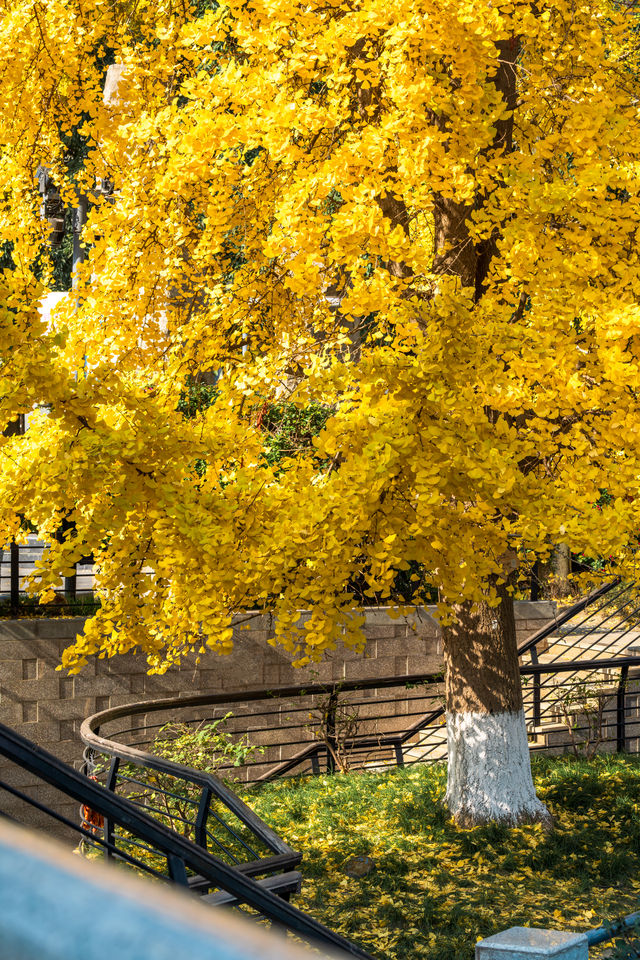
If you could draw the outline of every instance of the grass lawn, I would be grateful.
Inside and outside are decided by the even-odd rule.
[[[250,791],[247,800],[293,847],[303,851],[303,891],[295,904],[379,957],[402,958],[421,955],[438,960],[471,959],[475,941],[516,924],[582,931],[638,909],[640,890],[640,759],[612,756],[586,761],[567,757],[533,759],[533,771],[538,793],[555,817],[555,830],[547,835],[539,825],[507,829],[489,825],[461,831],[449,821],[439,802],[444,795],[446,771],[443,765],[425,765],[387,772],[285,779]],[[377,867],[362,879],[347,877],[343,871],[344,862],[354,855],[370,855]]]

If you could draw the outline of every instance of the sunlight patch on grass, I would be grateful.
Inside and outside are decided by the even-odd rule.
[[[464,830],[455,827],[440,804],[445,791],[446,771],[443,765],[419,765],[404,770],[283,780],[250,791],[247,798],[253,807],[289,844],[303,852],[303,889],[295,904],[379,957],[401,960],[418,955],[440,960],[470,960],[476,940],[517,924],[582,931],[638,909],[640,886],[640,759],[611,756],[588,762],[571,758],[534,758],[533,768],[537,791],[555,817],[555,829],[549,834],[539,825],[506,828],[490,825]],[[377,868],[363,878],[347,877],[343,871],[344,862],[356,854],[373,856]]]

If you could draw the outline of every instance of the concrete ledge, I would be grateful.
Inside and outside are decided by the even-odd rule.
[[[514,601],[514,610],[516,619],[551,620],[556,616],[556,603],[553,601],[532,601],[522,600],[520,601]]]
[[[572,932],[523,927],[513,927],[476,943],[475,952],[476,960],[547,960],[588,960],[588,943],[586,934]]]

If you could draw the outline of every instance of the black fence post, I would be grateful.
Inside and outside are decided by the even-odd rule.
[[[206,826],[209,812],[209,808],[211,797],[211,790],[205,786],[202,790],[196,818],[194,839],[195,843],[207,850],[207,837]]]
[[[531,568],[530,581],[530,600],[533,602],[540,600],[540,565],[538,560],[536,560]]]
[[[326,732],[327,754],[327,773],[334,773],[336,768],[337,739],[336,734],[336,718],[338,698],[339,694],[337,689],[333,688],[328,700],[326,714]]]
[[[70,577],[63,577],[63,589],[65,600],[68,602],[76,600],[77,586],[77,562],[74,565],[74,574]],[[66,536],[69,532],[74,530],[74,523],[66,518],[62,520],[62,524],[58,531],[57,538],[59,543],[63,543],[67,538]]]
[[[19,547],[18,543],[12,542],[10,545],[10,611],[13,616],[17,616],[19,612],[20,598]]]
[[[534,726],[539,726],[541,722],[541,678],[540,674],[535,674],[533,680],[533,716]]]
[[[72,576],[64,578],[64,590],[65,598],[67,602],[76,600],[77,590],[77,562],[74,566],[74,572]]]
[[[189,884],[185,865],[184,861],[178,856],[171,854],[167,854],[167,860],[168,872],[170,877],[173,882],[181,886],[188,888]]]
[[[626,723],[625,710],[626,688],[629,669],[629,665],[625,665],[621,669],[616,699],[616,730],[617,752],[624,752],[626,744]]]
[[[533,720],[534,726],[539,726],[541,722],[541,674],[536,672],[533,676]],[[539,661],[537,650],[534,646],[530,649],[531,663],[536,665]]]
[[[115,836],[114,823],[109,817],[105,816],[103,823],[103,838],[107,845],[105,848],[104,855],[106,859],[112,859]],[[117,757],[113,757],[111,761],[109,770],[105,785],[105,788],[115,793],[117,785],[118,772],[121,760]]]

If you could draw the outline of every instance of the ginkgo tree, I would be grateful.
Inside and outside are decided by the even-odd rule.
[[[142,650],[154,672],[206,648],[230,653],[234,612],[270,610],[275,614],[275,638],[304,665],[339,641],[361,648],[364,617],[350,586],[357,580],[376,599],[389,597],[399,571],[405,571],[407,608],[425,600],[425,583],[439,590],[446,668],[450,811],[459,821],[548,819],[532,788],[511,602],[518,577],[560,542],[590,557],[609,556],[623,576],[635,576],[640,507],[638,208],[640,204],[640,130],[633,9],[604,0],[236,0],[200,6],[169,0],[4,0],[0,31],[0,226],[12,260],[1,281],[0,347],[2,424],[29,412],[30,429],[0,440],[0,532],[5,542],[35,528],[50,545],[32,585],[45,600],[74,561],[92,550],[102,605],[63,662],[76,671],[92,656]],[[53,280],[34,174],[43,164],[69,207],[85,194],[91,202],[73,287],[46,321],[39,307]],[[265,457],[264,413],[278,402],[325,411],[314,440]],[[181,398],[205,380],[217,380],[212,403],[184,416]],[[70,136],[83,138],[84,166],[71,172],[64,153]],[[73,525],[63,543],[54,538],[64,520]],[[608,508],[593,508],[606,487]]]

